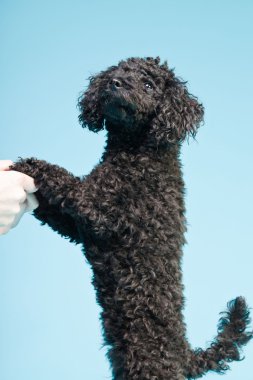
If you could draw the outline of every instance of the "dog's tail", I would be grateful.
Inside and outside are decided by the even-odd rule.
[[[190,356],[188,361],[188,367],[186,370],[185,376],[189,379],[194,379],[200,377],[210,370],[220,373],[224,373],[229,367],[229,362],[242,360],[240,356],[240,348],[246,344],[253,336],[252,332],[247,331],[247,328],[250,322],[249,314],[249,310],[243,297],[237,297],[236,299],[229,302],[227,311],[221,314],[223,315],[219,322],[218,329],[218,334],[217,336],[209,348],[205,350],[199,349],[190,352]]]

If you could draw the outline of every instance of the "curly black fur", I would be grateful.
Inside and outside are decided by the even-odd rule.
[[[33,212],[36,217],[73,242],[82,244],[84,253],[93,270],[93,284],[96,290],[97,300],[103,310],[101,314],[105,345],[109,345],[108,356],[112,368],[114,380],[177,380],[200,377],[209,370],[221,373],[227,369],[230,361],[240,359],[239,350],[253,335],[246,330],[249,320],[249,313],[244,299],[240,296],[230,303],[226,314],[220,321],[217,337],[207,350],[192,350],[187,340],[182,312],[184,304],[181,266],[182,248],[185,242],[184,234],[186,230],[184,198],[184,186],[179,155],[182,142],[190,135],[195,136],[203,117],[203,107],[187,90],[186,83],[176,77],[165,61],[162,65],[159,58],[129,58],[91,78],[89,87],[79,100],[80,122],[94,132],[106,128],[108,135],[107,145],[100,163],[86,178],[75,177],[64,169],[33,158],[19,161],[13,168],[35,178],[40,206]]]

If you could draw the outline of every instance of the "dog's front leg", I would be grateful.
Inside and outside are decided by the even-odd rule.
[[[60,167],[56,165],[51,164],[43,160],[39,160],[35,158],[29,158],[27,159],[21,159],[12,166],[11,170],[19,171],[26,174],[30,176],[34,179],[35,185],[38,189],[40,194],[47,200],[49,204],[59,206],[66,197],[69,192],[79,185],[81,181],[79,177],[76,177],[65,169]]]
[[[70,195],[75,193],[81,182],[80,178],[74,176],[66,170],[56,165],[49,164],[45,161],[32,158],[27,159],[21,159],[12,166],[10,169],[24,173],[32,177],[38,190],[35,194],[39,202],[39,207],[34,212],[34,216],[44,224],[48,224],[53,230],[77,243],[80,242],[78,227],[74,218],[68,213],[64,212],[64,200]]]

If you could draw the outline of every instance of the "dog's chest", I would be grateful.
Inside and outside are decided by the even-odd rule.
[[[94,184],[94,201],[91,218],[91,231],[96,234],[96,238],[100,238],[104,241],[121,244],[140,243],[145,240],[154,239],[161,242],[167,238],[168,225],[175,224],[180,231],[183,220],[183,205],[180,186],[173,176],[171,177],[166,169],[162,170],[156,162],[149,162],[145,159],[130,163],[125,161],[114,164],[106,164],[99,166],[93,174],[92,180]]]

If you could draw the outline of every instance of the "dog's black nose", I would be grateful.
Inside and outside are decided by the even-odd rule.
[[[123,86],[122,85],[122,84],[120,80],[115,78],[113,78],[112,80],[111,78],[110,84],[112,88],[117,89]]]

